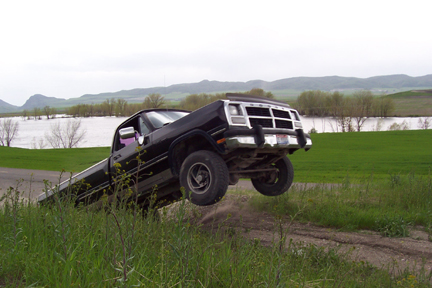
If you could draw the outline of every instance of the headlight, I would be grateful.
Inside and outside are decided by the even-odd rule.
[[[230,106],[229,104],[229,111],[230,115],[234,116],[238,115],[242,115],[239,105],[235,105],[231,104]]]

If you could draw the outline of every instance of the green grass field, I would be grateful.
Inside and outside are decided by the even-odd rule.
[[[0,146],[0,153],[2,156],[0,160],[0,167],[17,168],[54,171],[60,171],[64,170],[68,172],[78,172],[84,170],[92,165],[109,156],[111,150],[107,147],[93,148],[52,149],[26,149]]]
[[[299,151],[290,156],[295,168],[295,182],[326,183],[340,183],[348,175],[353,179],[362,179],[373,174],[376,179],[388,178],[390,174],[406,174],[413,172],[419,175],[429,175],[432,162],[432,130],[413,130],[409,131],[396,131],[374,132],[330,133],[312,134],[313,148],[307,152]]]
[[[368,178],[372,174],[375,179],[387,179],[392,175],[414,173],[420,175],[429,175],[432,163],[432,146],[430,142],[432,138],[432,130],[412,130],[410,131],[403,131],[332,133],[312,134],[313,147],[308,151],[300,150],[289,156],[294,165],[296,182],[327,183],[341,183],[348,175],[352,180]],[[63,169],[68,172],[80,172],[110,155],[109,147],[95,148],[55,149],[35,150],[16,148],[0,147],[1,158],[0,167],[19,168],[59,171]]]

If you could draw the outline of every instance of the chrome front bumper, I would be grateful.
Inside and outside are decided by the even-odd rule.
[[[264,141],[263,145],[258,145],[257,140],[255,136],[237,136],[226,138],[226,144],[228,149],[239,148],[284,148],[294,148],[299,149],[304,148],[305,150],[309,150],[312,146],[312,142],[310,138],[306,138],[306,145],[302,148],[298,141],[297,136],[288,135],[270,134],[264,134]]]

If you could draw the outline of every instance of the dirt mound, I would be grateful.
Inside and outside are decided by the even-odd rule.
[[[197,208],[198,212],[195,220],[206,230],[213,231],[221,227],[235,229],[243,234],[247,239],[260,239],[261,243],[268,246],[280,237],[279,223],[287,234],[287,238],[303,245],[313,244],[322,247],[337,247],[340,253],[349,253],[352,260],[368,262],[376,267],[390,269],[395,272],[402,271],[406,268],[418,270],[423,266],[429,274],[432,270],[432,242],[428,241],[428,234],[419,230],[413,230],[410,237],[398,238],[389,238],[372,231],[348,232],[340,232],[331,228],[320,227],[310,224],[304,224],[295,222],[291,223],[288,217],[279,222],[272,215],[254,210],[249,204],[248,196],[234,196],[230,195],[216,205]]]

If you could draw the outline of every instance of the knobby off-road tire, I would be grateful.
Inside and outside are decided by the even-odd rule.
[[[180,185],[185,188],[186,197],[194,204],[201,206],[211,205],[220,201],[224,196],[228,188],[229,182],[229,174],[227,166],[221,157],[214,152],[202,150],[190,154],[184,161],[180,170]]]
[[[256,190],[262,194],[268,196],[277,196],[282,194],[289,189],[293,182],[294,174],[294,170],[291,162],[288,157],[284,156],[284,157],[276,162],[271,166],[277,169],[277,173],[271,173],[264,177],[256,178],[252,178],[251,181]]]

